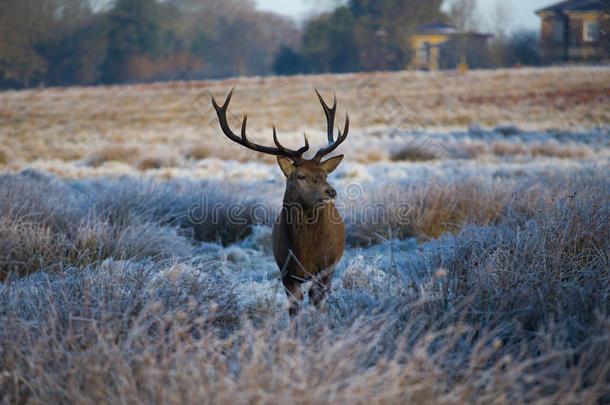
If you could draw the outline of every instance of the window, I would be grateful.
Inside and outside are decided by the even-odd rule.
[[[599,22],[595,21],[589,21],[584,24],[583,35],[584,41],[587,42],[595,42],[599,40],[600,29]]]
[[[557,19],[553,21],[552,36],[553,42],[559,42],[557,43],[563,42],[564,38],[564,24],[562,20]]]

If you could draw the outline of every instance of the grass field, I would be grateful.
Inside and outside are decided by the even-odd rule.
[[[368,403],[593,404],[610,402],[610,68],[581,67],[433,73],[411,72],[236,79],[90,88],[44,89],[0,93],[0,403],[62,404],[67,403]],[[347,225],[347,247],[334,275],[327,313],[318,313],[306,303],[298,318],[287,317],[287,302],[271,252],[271,226],[280,207],[284,180],[273,159],[240,149],[220,134],[209,100],[211,93],[221,101],[232,86],[237,87],[230,110],[235,127],[246,110],[251,139],[270,144],[273,122],[285,144],[297,146],[306,131],[314,148],[324,140],[324,115],[312,89],[316,86],[328,100],[337,92],[340,126],[349,111],[351,134],[337,152],[347,156],[330,180],[340,194],[336,203]]]

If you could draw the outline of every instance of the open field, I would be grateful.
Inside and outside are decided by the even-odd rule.
[[[0,93],[0,330],[0,404],[107,403],[368,403],[593,404],[610,402],[610,69],[585,67],[438,73],[409,72],[267,78],[89,88],[45,89]],[[236,123],[245,110],[252,139],[269,144],[272,122],[290,147],[298,145],[304,131],[311,137],[313,151],[323,138],[324,116],[312,88],[337,93],[340,125],[347,109],[352,124],[348,140],[337,150],[347,158],[329,179],[340,195],[336,203],[347,226],[347,248],[336,271],[326,314],[318,313],[306,303],[299,316],[290,320],[285,309],[287,302],[271,252],[271,226],[280,207],[284,180],[273,159],[240,149],[220,134],[209,101],[210,92],[221,100],[233,85],[238,86],[230,110]]]
[[[192,162],[205,157],[234,158],[248,160],[262,158],[256,154],[246,154],[220,135],[209,99],[211,93],[221,100],[232,86],[238,87],[230,110],[235,126],[245,111],[249,114],[248,126],[251,138],[271,143],[271,124],[276,123],[281,138],[289,145],[299,144],[305,131],[314,141],[321,142],[325,123],[313,90],[316,86],[328,98],[333,90],[339,97],[338,118],[340,122],[348,110],[353,124],[347,159],[365,162],[387,160],[391,149],[386,139],[400,131],[418,136],[422,131],[445,134],[450,131],[481,127],[487,129],[503,125],[515,125],[524,130],[585,132],[610,126],[610,70],[606,68],[551,68],[470,72],[466,74],[411,72],[309,76],[282,78],[249,78],[204,82],[174,82],[159,84],[86,88],[46,89],[0,93],[0,163],[15,171],[35,163],[41,168],[70,177],[86,177],[97,174],[112,174],[114,163],[100,168],[106,162],[123,162],[137,169],[194,168]],[[169,177],[182,176],[180,172],[165,170],[162,175]]]

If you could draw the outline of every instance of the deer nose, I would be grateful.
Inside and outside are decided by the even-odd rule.
[[[327,188],[326,191],[330,198],[336,198],[337,194],[337,192],[332,188]]]

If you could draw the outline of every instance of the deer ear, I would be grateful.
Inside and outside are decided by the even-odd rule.
[[[337,155],[339,156],[332,157],[321,163],[321,167],[328,173],[330,173],[336,169],[342,160],[344,156],[345,155]]]
[[[291,159],[281,156],[277,156],[277,160],[280,167],[285,176],[287,177],[295,171],[295,168]]]

